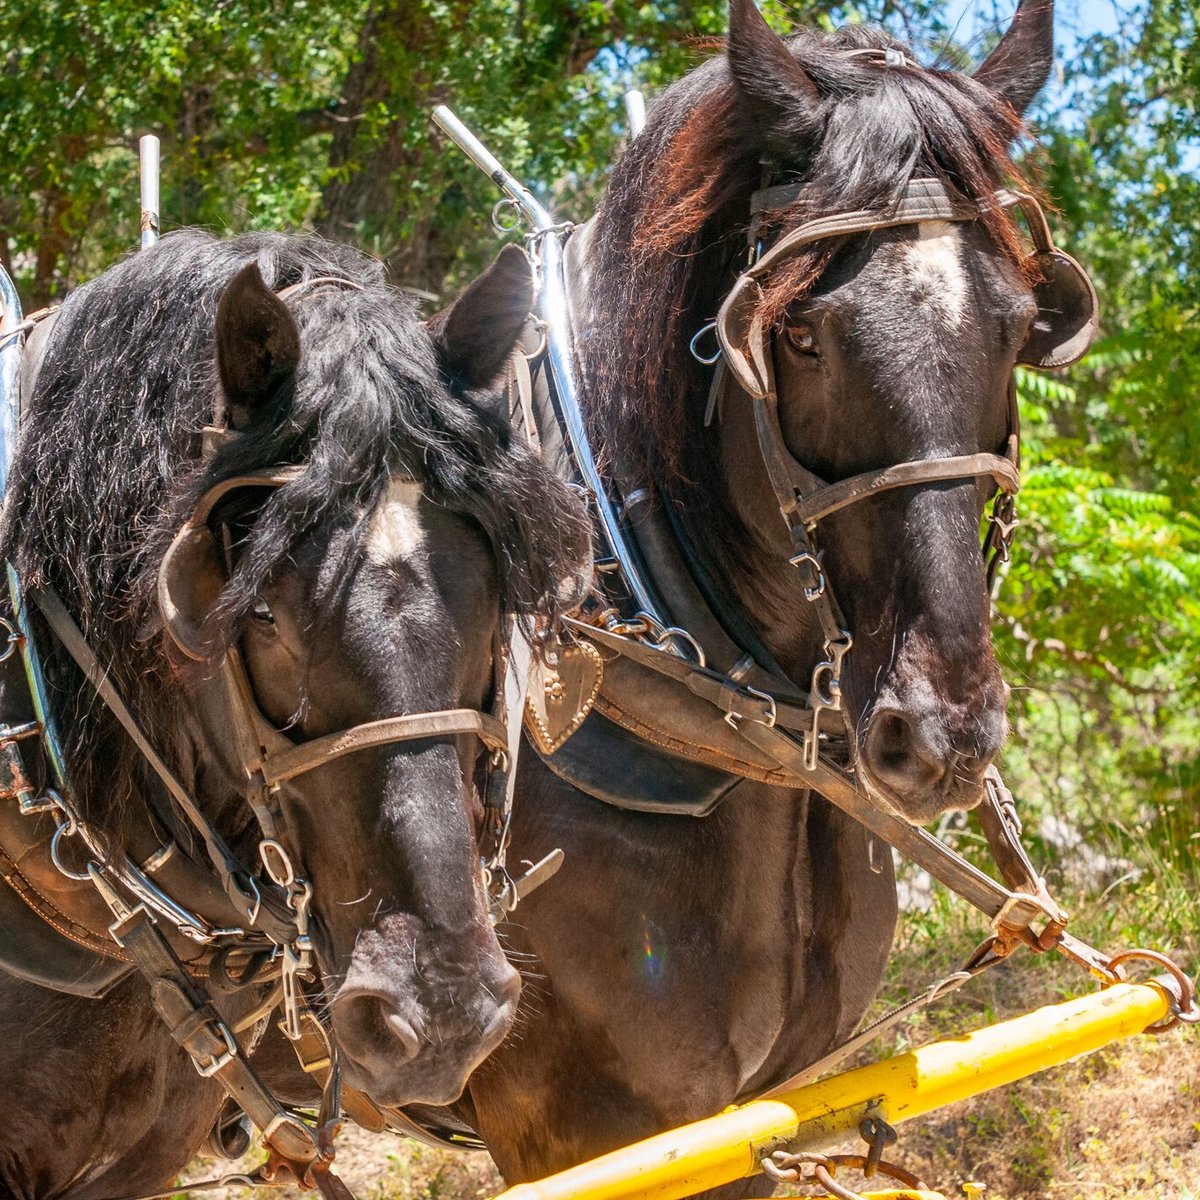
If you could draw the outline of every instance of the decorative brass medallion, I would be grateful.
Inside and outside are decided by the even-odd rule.
[[[554,664],[539,660],[534,661],[524,720],[526,727],[541,752],[548,755],[555,753],[583,723],[594,704],[603,678],[603,663],[597,648],[587,640],[559,647]]]

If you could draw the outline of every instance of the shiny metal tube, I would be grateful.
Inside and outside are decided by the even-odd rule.
[[[536,304],[536,315],[545,322],[552,397],[578,471],[593,500],[610,553],[619,564],[622,577],[637,608],[660,626],[668,625],[638,564],[638,558],[626,537],[591,450],[578,398],[569,304],[564,271],[562,232],[543,205],[512,175],[446,105],[435,107],[432,119],[515,204],[534,231],[541,252],[541,286]],[[666,643],[667,651],[685,656],[672,642]]]
[[[141,210],[140,224],[141,234],[141,248],[146,248],[155,244],[159,239],[160,215],[160,139],[153,134],[141,137],[139,144],[139,163]]]
[[[8,479],[18,433],[20,372],[24,339],[18,332],[23,322],[23,310],[14,284],[4,267],[0,266],[0,374],[0,497],[7,493]]]
[[[0,265],[0,303],[3,307],[3,318],[0,322],[0,498],[6,496],[18,437],[21,411],[20,376],[24,338],[20,336],[4,336],[16,332],[22,324],[23,314],[16,288],[6,270]],[[61,741],[56,722],[50,709],[40,655],[33,636],[22,587],[14,569],[6,562],[5,571],[16,625],[21,635],[20,648],[36,717],[42,728],[44,745],[57,788],[62,791],[69,790]]]
[[[631,137],[636,137],[641,131],[645,124],[646,116],[646,105],[643,93],[637,89],[631,89],[625,93],[625,104]]]

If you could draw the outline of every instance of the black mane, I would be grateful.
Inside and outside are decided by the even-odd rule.
[[[236,635],[264,581],[303,535],[372,509],[394,472],[410,472],[433,501],[474,518],[493,543],[505,608],[526,618],[555,612],[579,575],[587,537],[575,498],[510,437],[506,414],[493,396],[455,394],[440,372],[432,342],[408,297],[384,284],[381,266],[353,249],[314,239],[255,233],[227,241],[185,230],[132,257],[75,293],[62,309],[28,409],[6,506],[2,548],[27,586],[50,586],[58,592],[154,740],[169,749],[179,686],[158,637],[155,579],[165,547],[204,491],[219,479],[264,467],[301,463],[307,468],[295,481],[272,492],[255,521],[216,613],[216,631],[223,641]],[[235,272],[252,260],[273,289],[325,275],[355,280],[363,289],[315,288],[292,306],[304,348],[298,376],[270,412],[206,464],[200,459],[201,431],[211,418],[217,383],[212,332],[218,299]],[[52,681],[62,678],[60,713],[79,802],[111,827],[135,804],[147,772],[138,755],[76,671],[52,654]]]
[[[1023,129],[1017,114],[969,76],[934,68],[892,68],[849,51],[895,49],[912,58],[912,50],[878,28],[857,25],[831,33],[802,31],[786,39],[788,47],[822,95],[819,104],[797,103],[793,119],[766,127],[741,98],[725,56],[711,60],[668,89],[654,108],[649,124],[618,163],[594,225],[594,278],[605,281],[595,291],[589,333],[582,341],[583,374],[589,380],[593,434],[600,447],[620,446],[629,471],[639,482],[654,481],[682,500],[697,482],[714,478],[711,433],[701,427],[709,378],[689,353],[689,340],[704,321],[711,319],[745,261],[750,196],[764,181],[764,160],[774,182],[799,181],[806,185],[800,198],[762,230],[766,239],[815,215],[889,207],[914,177],[941,178],[972,200],[985,202],[995,188],[1020,178],[1007,149]],[[765,299],[771,321],[818,278],[838,247],[834,239],[795,259],[773,277]],[[1016,261],[1021,256],[1017,234],[1005,212],[994,209],[983,218],[997,244]]]

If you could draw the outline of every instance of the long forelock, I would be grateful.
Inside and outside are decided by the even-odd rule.
[[[190,770],[178,686],[157,636],[156,578],[165,548],[205,491],[220,478],[293,463],[306,468],[297,479],[269,494],[220,605],[224,637],[235,637],[262,581],[283,563],[301,536],[373,508],[397,470],[414,474],[433,500],[473,517],[494,542],[505,603],[525,615],[554,612],[566,597],[560,582],[579,574],[588,536],[575,498],[510,437],[500,408],[451,392],[410,300],[385,285],[380,265],[355,250],[316,240],[257,233],[226,241],[184,230],[124,262],[78,291],[64,306],[38,378],[6,503],[2,548],[28,586],[50,586],[60,594],[149,735],[188,778]],[[212,339],[217,303],[226,283],[248,261],[257,261],[268,285],[277,291],[301,280],[333,275],[358,281],[363,290],[319,289],[294,302],[305,354],[295,387],[281,393],[272,413],[203,463],[199,452],[217,388]],[[67,750],[79,803],[119,835],[146,802],[146,765],[77,672],[62,663]]]

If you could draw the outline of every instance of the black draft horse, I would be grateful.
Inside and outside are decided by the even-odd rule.
[[[759,230],[766,247],[803,221],[831,213],[885,210],[914,178],[943,180],[980,208],[981,220],[925,223],[820,241],[776,272],[764,291],[783,431],[790,454],[827,481],[913,459],[996,452],[1006,440],[1009,377],[1037,314],[1019,238],[992,193],[1020,178],[1009,151],[1052,63],[1052,3],[1024,0],[1003,40],[972,77],[916,64],[911,50],[872,26],[777,37],[749,0],[732,0],[727,50],[667,90],[618,164],[596,220],[573,234],[578,273],[572,285],[583,402],[601,461],[623,463],[626,485],[661,488],[670,496],[705,577],[723,584],[791,679],[807,682],[822,645],[754,438],[748,396],[726,395],[715,420],[705,422],[711,373],[688,353],[691,336],[714,316],[745,263],[751,194],[763,186],[765,160],[776,181],[803,183],[796,200]],[[896,901],[890,853],[819,796],[745,781],[704,819],[618,811],[573,788],[529,753],[520,772],[513,843],[522,859],[564,848],[563,871],[517,913],[509,937],[535,964],[517,1029],[472,1077],[464,1109],[510,1182],[536,1178],[755,1094],[815,1060],[852,1031],[877,989],[895,928]],[[915,822],[978,802],[982,775],[1006,736],[1006,692],[989,641],[989,603],[980,548],[980,515],[991,487],[966,479],[887,491],[822,521],[819,540],[855,641],[841,681],[856,772],[877,802]],[[760,1175],[730,1192],[766,1192],[772,1184]]]
[[[489,706],[504,615],[551,617],[579,575],[588,540],[577,499],[510,436],[494,382],[528,313],[532,280],[525,255],[509,250],[435,327],[419,324],[411,300],[385,285],[378,265],[352,249],[265,233],[223,241],[189,230],[169,236],[75,292],[60,311],[30,394],[5,513],[4,552],[27,587],[53,587],[75,618],[151,740],[248,868],[254,867],[259,828],[243,800],[245,780],[223,712],[211,711],[206,668],[171,653],[155,592],[159,566],[174,535],[212,485],[265,468],[295,467],[280,487],[240,489],[221,515],[231,570],[207,617],[209,662],[239,646],[257,710],[298,745],[382,716]],[[282,818],[312,888],[318,1003],[327,1008],[346,1079],[379,1104],[456,1099],[469,1073],[510,1029],[520,986],[488,919],[476,845],[482,748],[474,738],[433,736],[360,750],[280,786]],[[101,1198],[163,1188],[184,1167],[212,1126],[224,1094],[214,1080],[201,1079],[154,1012],[146,982],[134,971],[97,999],[81,999],[0,973],[1,1089],[12,1100],[0,1133],[0,1192],[7,1196]],[[159,780],[66,655],[46,633],[47,674],[78,807],[115,853],[136,847],[140,835],[178,827]],[[23,671],[10,659],[0,676],[0,718],[13,726],[31,717]],[[219,392],[234,434],[209,458],[200,449]],[[264,999],[261,986],[219,1002],[231,1024]],[[45,870],[43,885],[88,891]],[[204,858],[204,850],[181,840],[172,851]],[[265,1017],[244,1034],[252,1046]]]

